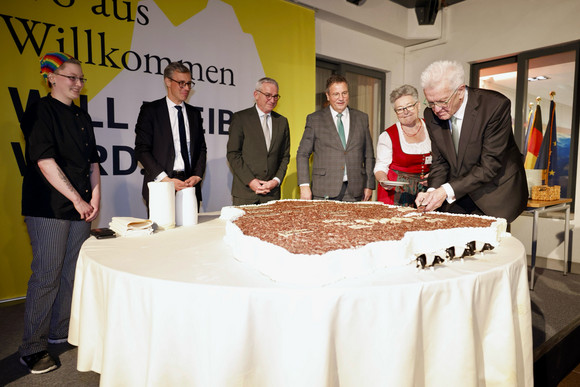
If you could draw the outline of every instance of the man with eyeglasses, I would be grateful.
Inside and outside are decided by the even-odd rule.
[[[164,69],[164,83],[167,90],[167,96],[158,100],[142,104],[136,125],[135,156],[144,168],[144,178],[142,192],[143,197],[148,207],[149,201],[149,192],[147,183],[153,181],[173,181],[177,191],[190,187],[195,187],[198,206],[201,199],[201,181],[205,171],[207,150],[203,131],[201,114],[197,109],[185,102],[194,84],[191,78],[191,70],[179,62],[172,62]]]
[[[428,180],[430,189],[425,193],[421,193],[417,196],[416,205],[426,211],[430,211],[440,208],[448,212],[486,215],[505,218],[509,223],[518,217],[526,207],[528,192],[522,156],[513,136],[510,109],[510,100],[498,92],[483,89],[469,88],[464,84],[464,69],[458,62],[438,61],[428,66],[421,75],[421,83],[425,93],[427,107],[423,113],[431,141],[433,159]]]
[[[329,105],[321,110],[308,115],[304,132],[296,155],[298,181],[301,199],[309,200],[314,199],[327,199],[343,201],[352,201],[370,200],[372,192],[375,188],[375,181],[373,170],[375,161],[373,143],[370,135],[368,115],[348,106],[349,100],[349,93],[347,80],[343,76],[333,74],[326,82],[326,94]],[[309,160],[313,153],[312,176],[312,185],[310,185]]]
[[[290,157],[290,137],[288,121],[285,117],[273,111],[280,99],[278,83],[273,78],[263,77],[257,83],[253,94],[255,105],[247,109],[234,113],[229,130],[229,136],[227,146],[227,159],[233,174],[232,191],[232,199],[233,205],[243,205],[264,203],[273,200],[277,200],[281,198],[280,186],[285,176]]]

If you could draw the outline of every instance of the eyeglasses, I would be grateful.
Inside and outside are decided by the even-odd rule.
[[[79,81],[82,83],[84,83],[88,80],[85,78],[79,77],[67,75],[62,74],[54,72],[56,73],[53,74],[58,75],[67,78],[73,82],[73,83],[77,83],[75,82]]]
[[[408,105],[404,107],[401,107],[394,109],[397,115],[401,115],[406,114],[409,110],[413,109],[417,104],[418,102],[417,100],[415,103]]]
[[[441,101],[429,102],[425,99],[424,104],[428,107],[432,109],[436,106],[440,108],[446,108],[453,97],[462,85],[459,85],[451,95],[446,101]]]
[[[186,87],[187,85],[191,90],[195,84],[193,81],[186,82],[184,81],[179,81],[175,80],[170,77],[167,78],[178,84],[178,86],[182,89]]]
[[[349,92],[348,91],[345,91],[341,92],[336,92],[329,95],[334,99],[337,99],[342,96],[344,98],[346,98],[349,94]]]
[[[265,93],[260,90],[255,90],[257,91],[265,96],[267,100],[268,100],[272,99],[277,101],[278,100],[282,97],[278,94],[273,95],[269,93]]]

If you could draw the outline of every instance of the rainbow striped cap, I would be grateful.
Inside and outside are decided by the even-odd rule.
[[[41,69],[40,72],[44,78],[48,83],[48,74],[53,73],[65,62],[68,60],[73,59],[73,57],[65,53],[57,52],[48,53],[43,56],[40,60]]]

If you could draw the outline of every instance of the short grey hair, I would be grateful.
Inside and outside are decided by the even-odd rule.
[[[434,88],[440,87],[446,85],[451,89],[455,89],[464,84],[465,84],[465,74],[463,66],[459,62],[443,60],[434,62],[425,69],[421,75],[421,85],[423,89]]]
[[[419,98],[417,89],[411,85],[405,84],[393,90],[390,94],[390,102],[393,106],[395,102],[395,101],[404,96],[411,96],[417,102]]]
[[[174,72],[190,74],[191,76],[191,72],[189,68],[185,66],[182,62],[171,62],[164,70],[164,78],[172,78],[174,73]]]
[[[264,83],[269,83],[275,85],[275,86],[279,91],[279,87],[277,81],[272,78],[266,77],[262,77],[264,78],[259,79],[257,83],[256,82],[255,90],[257,91],[261,91],[261,88]]]

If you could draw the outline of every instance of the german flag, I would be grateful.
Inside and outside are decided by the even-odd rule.
[[[537,159],[539,154],[542,142],[543,137],[542,132],[542,126],[541,109],[539,103],[536,107],[535,112],[533,116],[533,124],[528,137],[527,150],[524,165],[525,169],[534,169],[536,164]]]

